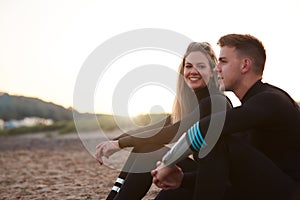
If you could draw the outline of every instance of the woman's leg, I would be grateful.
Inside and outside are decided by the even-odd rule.
[[[106,199],[107,200],[113,200],[115,196],[116,196],[125,180],[127,175],[127,172],[121,171],[112,188]]]
[[[133,163],[134,163],[136,155],[135,154],[131,152],[123,168],[115,182],[111,190],[106,199],[107,200],[113,200],[120,190],[127,176],[128,172],[128,170]]]
[[[123,170],[128,172],[124,182],[122,186],[116,195],[115,194],[114,200],[140,200],[145,196],[152,184],[152,177],[150,171],[156,167],[156,162],[160,160],[165,153],[170,149],[168,148],[159,146],[149,145],[138,148],[135,148],[131,154],[131,158],[135,159],[130,162],[131,166],[127,165]]]

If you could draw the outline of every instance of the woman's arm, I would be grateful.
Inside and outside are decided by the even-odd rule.
[[[159,127],[164,126],[169,123],[170,123],[170,116],[169,116],[163,120],[159,121],[159,122],[149,126],[142,128],[126,133],[125,133],[120,136],[116,138],[111,141],[107,141],[101,142],[96,146],[96,149],[95,156],[101,166],[103,163],[102,157],[104,156],[104,157],[108,158],[113,154],[118,151],[122,149],[121,148],[119,144],[119,140],[123,138],[128,138],[129,136],[129,134],[136,134],[144,131],[145,133],[145,130],[151,130]]]
[[[149,144],[167,144],[174,141],[177,141],[185,131],[191,127],[194,123],[205,117],[209,117],[212,111],[217,112],[223,111],[229,109],[231,105],[230,101],[224,95],[218,94],[219,95],[214,95],[203,99],[199,102],[199,106],[195,108],[195,110],[185,117],[180,121],[172,125],[159,129],[148,130],[144,132],[138,133],[133,136],[127,136],[119,139],[119,144],[121,148]],[[214,108],[211,107],[213,101]]]
[[[133,136],[137,134],[139,134],[148,130],[152,130],[161,129],[163,127],[167,126],[171,124],[171,115],[168,115],[168,116],[164,118],[158,122],[155,123],[144,127],[128,131],[128,132],[121,134],[121,135],[114,138],[112,139],[115,140],[119,140],[121,138],[128,136]]]

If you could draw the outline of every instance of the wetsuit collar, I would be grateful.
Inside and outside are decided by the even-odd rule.
[[[196,95],[198,100],[208,96],[209,94],[208,88],[207,87],[203,87],[205,88],[198,89],[194,91]]]
[[[244,103],[258,92],[261,88],[263,84],[261,80],[259,80],[249,89],[241,100],[242,105]]]
[[[213,95],[219,92],[218,88],[214,85],[213,84],[209,84],[209,86],[207,87],[202,88],[195,91],[196,97],[197,95],[198,100],[202,99],[211,95]]]

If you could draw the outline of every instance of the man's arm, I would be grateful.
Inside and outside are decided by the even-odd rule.
[[[227,135],[236,133],[259,127],[267,124],[273,127],[276,123],[278,124],[282,119],[281,113],[283,113],[285,108],[289,106],[284,100],[277,95],[263,93],[256,96],[243,105],[232,109],[225,112],[221,112],[214,114],[210,117],[206,117],[197,122],[189,128],[184,135],[170,150],[164,157],[163,162],[166,166],[172,166],[187,156],[187,149],[198,152],[202,149],[208,148],[212,149],[214,144],[209,143],[210,138],[218,139],[222,135]],[[221,128],[216,125],[223,124]],[[281,104],[281,108],[277,106]]]

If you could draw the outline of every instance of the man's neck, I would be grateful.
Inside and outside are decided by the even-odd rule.
[[[239,86],[233,91],[240,101],[241,101],[250,88],[258,81],[261,80],[262,77],[254,77],[256,78],[247,79],[243,80]]]

